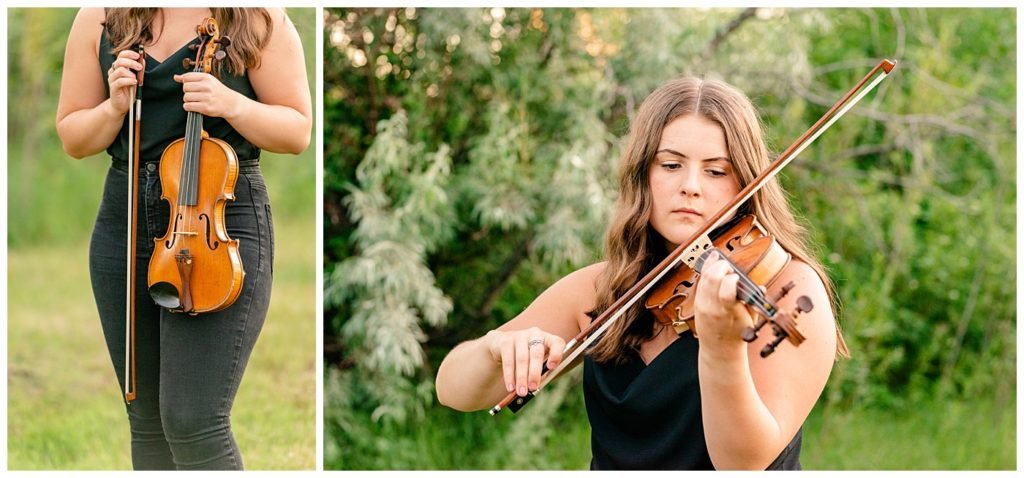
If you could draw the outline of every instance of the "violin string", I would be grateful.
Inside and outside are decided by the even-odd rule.
[[[191,232],[194,226],[192,223],[192,211],[188,210],[192,207],[194,200],[192,192],[194,179],[194,164],[198,159],[198,153],[200,152],[201,132],[197,131],[196,116],[195,112],[190,111],[187,115],[186,130],[186,154],[182,162],[182,176],[181,187],[186,199],[184,202],[186,211],[186,231]],[[198,61],[193,66],[192,72],[199,72],[201,63]],[[200,52],[202,53],[205,49],[205,45],[201,45]],[[201,59],[203,54],[201,54],[196,59]]]
[[[700,256],[695,265],[695,271],[699,272],[702,268],[706,258],[713,252],[718,252],[720,257],[724,259],[738,276],[737,289],[738,298],[751,302],[764,312],[768,312],[766,305],[774,305],[767,299],[763,290],[743,271],[724,254],[719,249],[711,249]]]
[[[179,178],[179,219],[182,219],[183,210],[187,202],[186,183],[187,174],[186,169],[186,165],[190,154],[191,142],[191,113],[186,113],[186,128],[184,140],[184,144],[180,166],[181,170]],[[182,228],[188,228],[183,223]]]
[[[760,288],[748,275],[726,256],[717,249],[712,249],[704,254],[698,259],[694,269],[699,275],[706,258],[711,252],[717,251],[722,258],[725,259],[732,269],[739,277],[738,288],[741,286],[745,286],[744,292],[756,291],[758,296],[763,297],[763,293]]]

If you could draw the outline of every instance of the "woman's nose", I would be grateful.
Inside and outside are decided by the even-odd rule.
[[[691,169],[681,175],[679,190],[684,196],[699,196],[701,191],[700,184],[699,171]]]

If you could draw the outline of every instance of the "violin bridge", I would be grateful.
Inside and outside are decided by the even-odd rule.
[[[698,261],[704,252],[714,247],[712,240],[707,235],[701,235],[691,246],[691,247],[681,254],[681,261],[688,267],[695,270]]]

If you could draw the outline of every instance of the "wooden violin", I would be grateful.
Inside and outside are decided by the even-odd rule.
[[[203,129],[203,115],[188,111],[185,136],[168,145],[161,157],[159,170],[163,192],[161,198],[171,204],[170,222],[165,236],[153,240],[156,246],[149,265],[148,283],[150,295],[157,304],[172,311],[193,315],[221,310],[231,305],[241,293],[244,275],[239,249],[239,241],[230,239],[225,226],[225,210],[227,201],[234,200],[234,190],[239,171],[237,156],[231,146],[222,140],[210,137]],[[197,50],[196,60],[186,59],[183,65],[194,72],[209,73],[213,71],[213,62],[221,60],[227,55],[221,48],[230,45],[230,38],[220,36],[217,22],[212,18],[208,18],[196,27],[201,43],[190,48]]]
[[[737,298],[748,305],[758,317],[758,321],[745,329],[742,339],[750,343],[756,339],[761,328],[770,323],[776,338],[761,350],[760,355],[767,358],[783,340],[787,339],[797,347],[805,340],[797,328],[796,318],[799,314],[811,311],[814,305],[808,297],[802,295],[797,301],[797,308],[793,311],[783,311],[776,304],[796,285],[791,282],[786,284],[773,296],[769,297],[762,288],[771,287],[778,276],[790,261],[791,255],[770,235],[764,230],[753,215],[741,215],[710,233],[713,247],[702,253],[693,268],[679,267],[663,278],[648,295],[644,305],[654,316],[659,323],[673,326],[678,334],[689,330],[697,337],[694,319],[694,308],[695,292],[704,261],[711,252],[716,251],[727,261],[739,277]]]
[[[832,125],[889,75],[896,65],[896,61],[882,60],[776,159],[752,180],[728,203],[717,212],[689,238],[678,246],[578,334],[566,343],[561,363],[554,370],[543,370],[541,381],[536,390],[523,397],[511,392],[488,412],[493,416],[506,407],[515,412],[531,400],[538,392],[572,364],[594,341],[598,339],[635,304],[645,297],[675,271],[675,275],[686,274],[678,269],[698,269],[706,257],[706,253],[716,247],[710,233],[730,221],[743,204],[747,201]],[[809,300],[798,299],[797,311],[784,315],[758,312],[762,317],[752,329],[744,332],[744,340],[752,341],[756,336],[757,330],[773,318],[772,324],[777,338],[771,343],[771,350],[787,337],[796,345],[804,339],[795,328],[795,316],[813,307]],[[676,312],[672,296],[680,292],[670,279],[656,299],[650,302],[654,309],[662,309],[662,319],[671,323],[680,322],[691,328],[692,306],[689,313],[682,309]],[[742,272],[741,268],[732,262],[734,270]],[[683,288],[691,288],[697,281],[686,281],[691,284]],[[749,236],[745,240],[757,241],[757,237]],[[761,243],[761,247],[770,248],[770,244]],[[739,297],[752,306],[746,297]]]

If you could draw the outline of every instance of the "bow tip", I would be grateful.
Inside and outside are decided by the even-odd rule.
[[[882,67],[886,74],[889,74],[895,67],[897,63],[897,60],[890,60],[886,59],[882,61]]]

